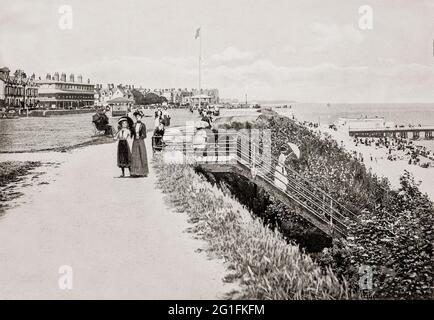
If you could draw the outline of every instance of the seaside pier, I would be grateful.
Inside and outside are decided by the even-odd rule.
[[[349,128],[349,135],[352,137],[373,137],[378,138],[385,137],[398,138],[421,139],[423,138],[428,140],[433,139],[434,125],[427,126],[414,126],[396,127],[374,128]]]

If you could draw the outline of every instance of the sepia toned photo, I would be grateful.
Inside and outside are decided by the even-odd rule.
[[[265,300],[434,300],[434,0],[324,0],[183,0],[64,0],[0,1],[0,300],[168,300],[163,315],[201,317],[209,315],[267,315],[270,309]]]

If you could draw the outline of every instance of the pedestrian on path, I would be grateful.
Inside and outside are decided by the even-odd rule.
[[[167,127],[168,126],[170,126],[170,120],[171,118],[168,112],[167,107],[168,106],[165,106],[162,112],[162,119],[163,125]]]
[[[145,124],[140,121],[144,115],[142,111],[136,111],[134,114],[137,120],[132,131],[133,144],[132,147],[131,175],[133,177],[146,177],[149,173],[146,148],[144,140],[147,136],[146,128]]]
[[[118,144],[117,153],[117,164],[119,168],[121,168],[122,172],[121,177],[125,177],[125,168],[128,168],[130,171],[131,163],[131,159],[132,157],[129,145],[128,144],[128,140],[131,136],[130,124],[127,117],[121,117],[118,122],[120,129],[117,133],[114,138],[115,140],[119,140]]]
[[[157,128],[162,120],[163,116],[163,112],[161,108],[162,107],[158,107],[156,111],[155,110],[154,125],[154,129]]]
[[[279,156],[277,164],[275,168],[274,177],[274,185],[281,190],[285,192],[286,192],[288,181],[287,175],[287,171],[285,166],[285,162],[288,156],[289,152],[288,147],[284,144],[281,148],[281,152]]]
[[[163,147],[163,138],[165,131],[164,125],[161,120],[160,123],[158,127],[156,128],[155,129],[152,138],[152,144],[153,152],[157,151],[161,151]]]

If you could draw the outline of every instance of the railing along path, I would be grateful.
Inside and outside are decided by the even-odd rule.
[[[349,222],[357,220],[356,215],[326,192],[288,166],[279,162],[270,152],[264,152],[264,146],[249,135],[239,131],[233,132],[216,133],[204,130],[194,133],[183,133],[183,135],[164,135],[163,151],[165,156],[172,156],[173,160],[201,166],[210,171],[236,171],[247,178],[265,188],[274,196],[288,205],[295,203],[300,208],[297,212],[330,236],[347,237]]]

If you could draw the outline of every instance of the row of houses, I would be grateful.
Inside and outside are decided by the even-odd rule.
[[[80,74],[76,79],[73,73],[68,76],[64,73],[60,74],[56,71],[53,75],[47,74],[44,80],[40,76],[37,80],[35,75],[28,77],[23,70],[16,70],[12,75],[9,68],[5,67],[0,68],[0,108],[16,109],[19,110],[27,108],[32,109],[36,108],[53,109],[67,109],[93,107],[94,103],[94,85],[90,83],[89,79],[84,83],[83,78]]]
[[[38,95],[38,86],[35,79],[35,74],[29,77],[21,70],[16,70],[14,74],[10,74],[10,70],[5,67],[0,69],[0,107],[19,107],[24,105],[24,104],[32,106],[37,103]]]
[[[91,84],[90,80],[84,81],[82,75],[75,76],[74,74],[59,73],[47,74],[43,80],[40,76],[37,80],[35,75],[28,77],[23,70],[17,70],[12,74],[6,66],[0,69],[0,109],[11,108],[20,110],[24,108],[65,109],[88,108],[96,106],[106,106],[110,100],[118,98],[124,98],[134,102],[134,96],[133,91],[136,90],[145,96],[151,92],[165,98],[169,104],[178,106],[185,105],[197,105],[199,100],[201,103],[216,104],[220,102],[218,89],[204,89],[199,92],[197,89],[177,88],[164,89],[136,88],[132,85],[96,84]]]
[[[211,104],[220,104],[219,92],[218,89],[202,89],[200,93],[198,89],[176,88],[154,89],[148,88],[136,87],[133,85],[127,85],[117,84],[119,85],[109,84],[105,85],[99,84],[95,84],[95,98],[96,104],[102,106],[107,105],[110,100],[121,97],[131,100],[134,100],[134,96],[133,91],[135,90],[144,96],[150,93],[152,93],[165,98],[169,104],[178,106],[193,105],[200,96],[202,101]]]

